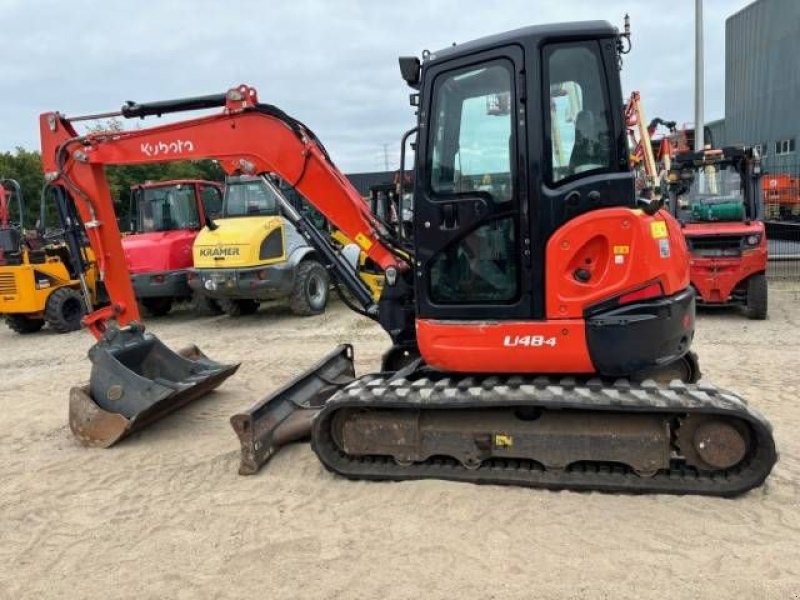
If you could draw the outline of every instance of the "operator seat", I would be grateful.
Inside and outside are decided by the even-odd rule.
[[[606,136],[607,132],[601,131],[602,123],[591,110],[582,110],[577,115],[575,122],[575,139],[569,163],[570,173],[577,173],[588,169],[584,168],[590,165],[603,166],[608,165],[608,150],[604,140],[600,139],[601,135]]]

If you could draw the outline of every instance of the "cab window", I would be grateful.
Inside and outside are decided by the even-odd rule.
[[[430,272],[431,289],[430,296],[432,301],[440,304],[509,303],[518,297],[518,266],[515,237],[515,225],[513,216],[491,221],[480,226],[461,239],[449,245],[431,261]]]
[[[273,193],[259,178],[239,181],[230,181],[226,184],[223,211],[225,217],[256,216],[273,216],[278,214],[278,203]]]
[[[488,193],[495,202],[509,202],[512,198],[512,125],[513,113],[511,109],[513,72],[509,61],[499,60],[479,66],[461,69],[439,76],[434,83],[434,109],[432,116],[430,187],[435,194],[444,196],[479,192]]]
[[[222,195],[220,191],[216,186],[204,185],[201,188],[201,197],[205,213],[213,219],[219,217],[222,211]]]
[[[180,229],[199,229],[199,218],[196,205],[193,185],[175,185],[172,186],[145,188],[139,200],[136,231],[143,233],[169,231]]]
[[[548,179],[552,184],[588,173],[612,169],[614,164],[614,145],[609,97],[604,75],[604,68],[597,42],[554,44],[546,46],[544,54],[547,73],[546,96],[549,107],[546,130],[547,138],[545,147],[549,149]]]

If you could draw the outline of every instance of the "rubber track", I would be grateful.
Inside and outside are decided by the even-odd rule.
[[[649,380],[635,385],[624,379],[606,383],[598,379],[499,376],[429,379],[393,379],[380,375],[370,375],[355,381],[331,398],[314,421],[311,446],[327,469],[350,479],[395,480],[440,479],[478,483],[527,486],[541,488],[637,493],[693,494],[732,497],[762,485],[777,460],[771,424],[739,396],[704,383],[688,384],[676,381],[667,386]],[[716,471],[701,471],[676,460],[669,470],[664,470],[651,477],[640,477],[622,465],[585,464],[561,470],[546,470],[536,461],[491,458],[476,469],[468,469],[455,459],[437,457],[407,466],[398,465],[390,456],[347,456],[334,442],[330,431],[334,413],[342,408],[452,409],[536,406],[545,409],[576,409],[673,414],[680,419],[692,413],[722,415],[739,418],[749,424],[752,433],[747,456],[734,468]]]

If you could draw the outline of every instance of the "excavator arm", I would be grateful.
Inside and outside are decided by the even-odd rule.
[[[111,196],[104,170],[107,165],[126,165],[181,160],[216,159],[230,172],[249,174],[275,173],[289,183],[313,203],[315,207],[360,247],[363,252],[383,269],[406,269],[408,255],[392,244],[386,227],[372,215],[367,203],[331,161],[321,143],[304,125],[273,106],[258,103],[256,89],[241,85],[225,94],[147,104],[128,104],[118,113],[106,113],[102,116],[142,117],[189,110],[223,107],[223,113],[145,129],[78,136],[72,122],[86,117],[69,119],[57,113],[47,113],[40,116],[43,162],[48,182],[65,186],[75,200],[97,258],[100,272],[112,302],[110,306],[97,310],[85,319],[90,330],[99,340],[112,319],[121,327],[140,319],[122,248]],[[337,276],[368,309],[371,301],[367,293],[360,289],[358,279],[323,245],[322,251]],[[285,203],[284,212],[301,230],[320,251],[321,238],[313,228],[305,226],[299,213]]]
[[[407,271],[411,255],[394,240],[389,227],[373,216],[367,203],[332,162],[322,144],[306,126],[274,106],[258,103],[256,89],[243,85],[222,94],[142,104],[127,103],[120,111],[69,118],[55,112],[39,116],[43,162],[47,184],[67,191],[74,202],[86,230],[111,304],[93,310],[83,321],[98,341],[89,352],[93,367],[89,385],[71,390],[70,424],[75,435],[87,445],[109,446],[123,437],[193,399],[213,390],[239,367],[213,362],[195,347],[175,353],[143,327],[124,254],[105,167],[182,160],[215,159],[231,174],[259,175],[275,194],[285,215],[316,250],[339,284],[343,284],[362,307],[350,306],[381,322],[395,337],[412,329],[404,312],[400,319],[382,318],[368,288],[357,275],[354,268],[313,224],[295,209],[267,174],[275,174],[293,186],[386,273],[387,282],[396,280],[398,271]],[[78,135],[74,125],[77,121],[113,117],[134,118],[221,107],[222,113],[148,128]]]

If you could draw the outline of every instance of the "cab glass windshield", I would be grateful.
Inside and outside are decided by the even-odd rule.
[[[184,229],[199,229],[200,221],[195,200],[194,185],[177,185],[165,187],[145,188],[139,191],[139,196],[136,228],[138,232],[148,233]]]
[[[223,207],[223,217],[258,216],[272,216],[278,214],[278,206],[276,198],[266,185],[259,179],[244,181],[229,181],[226,186]]]

